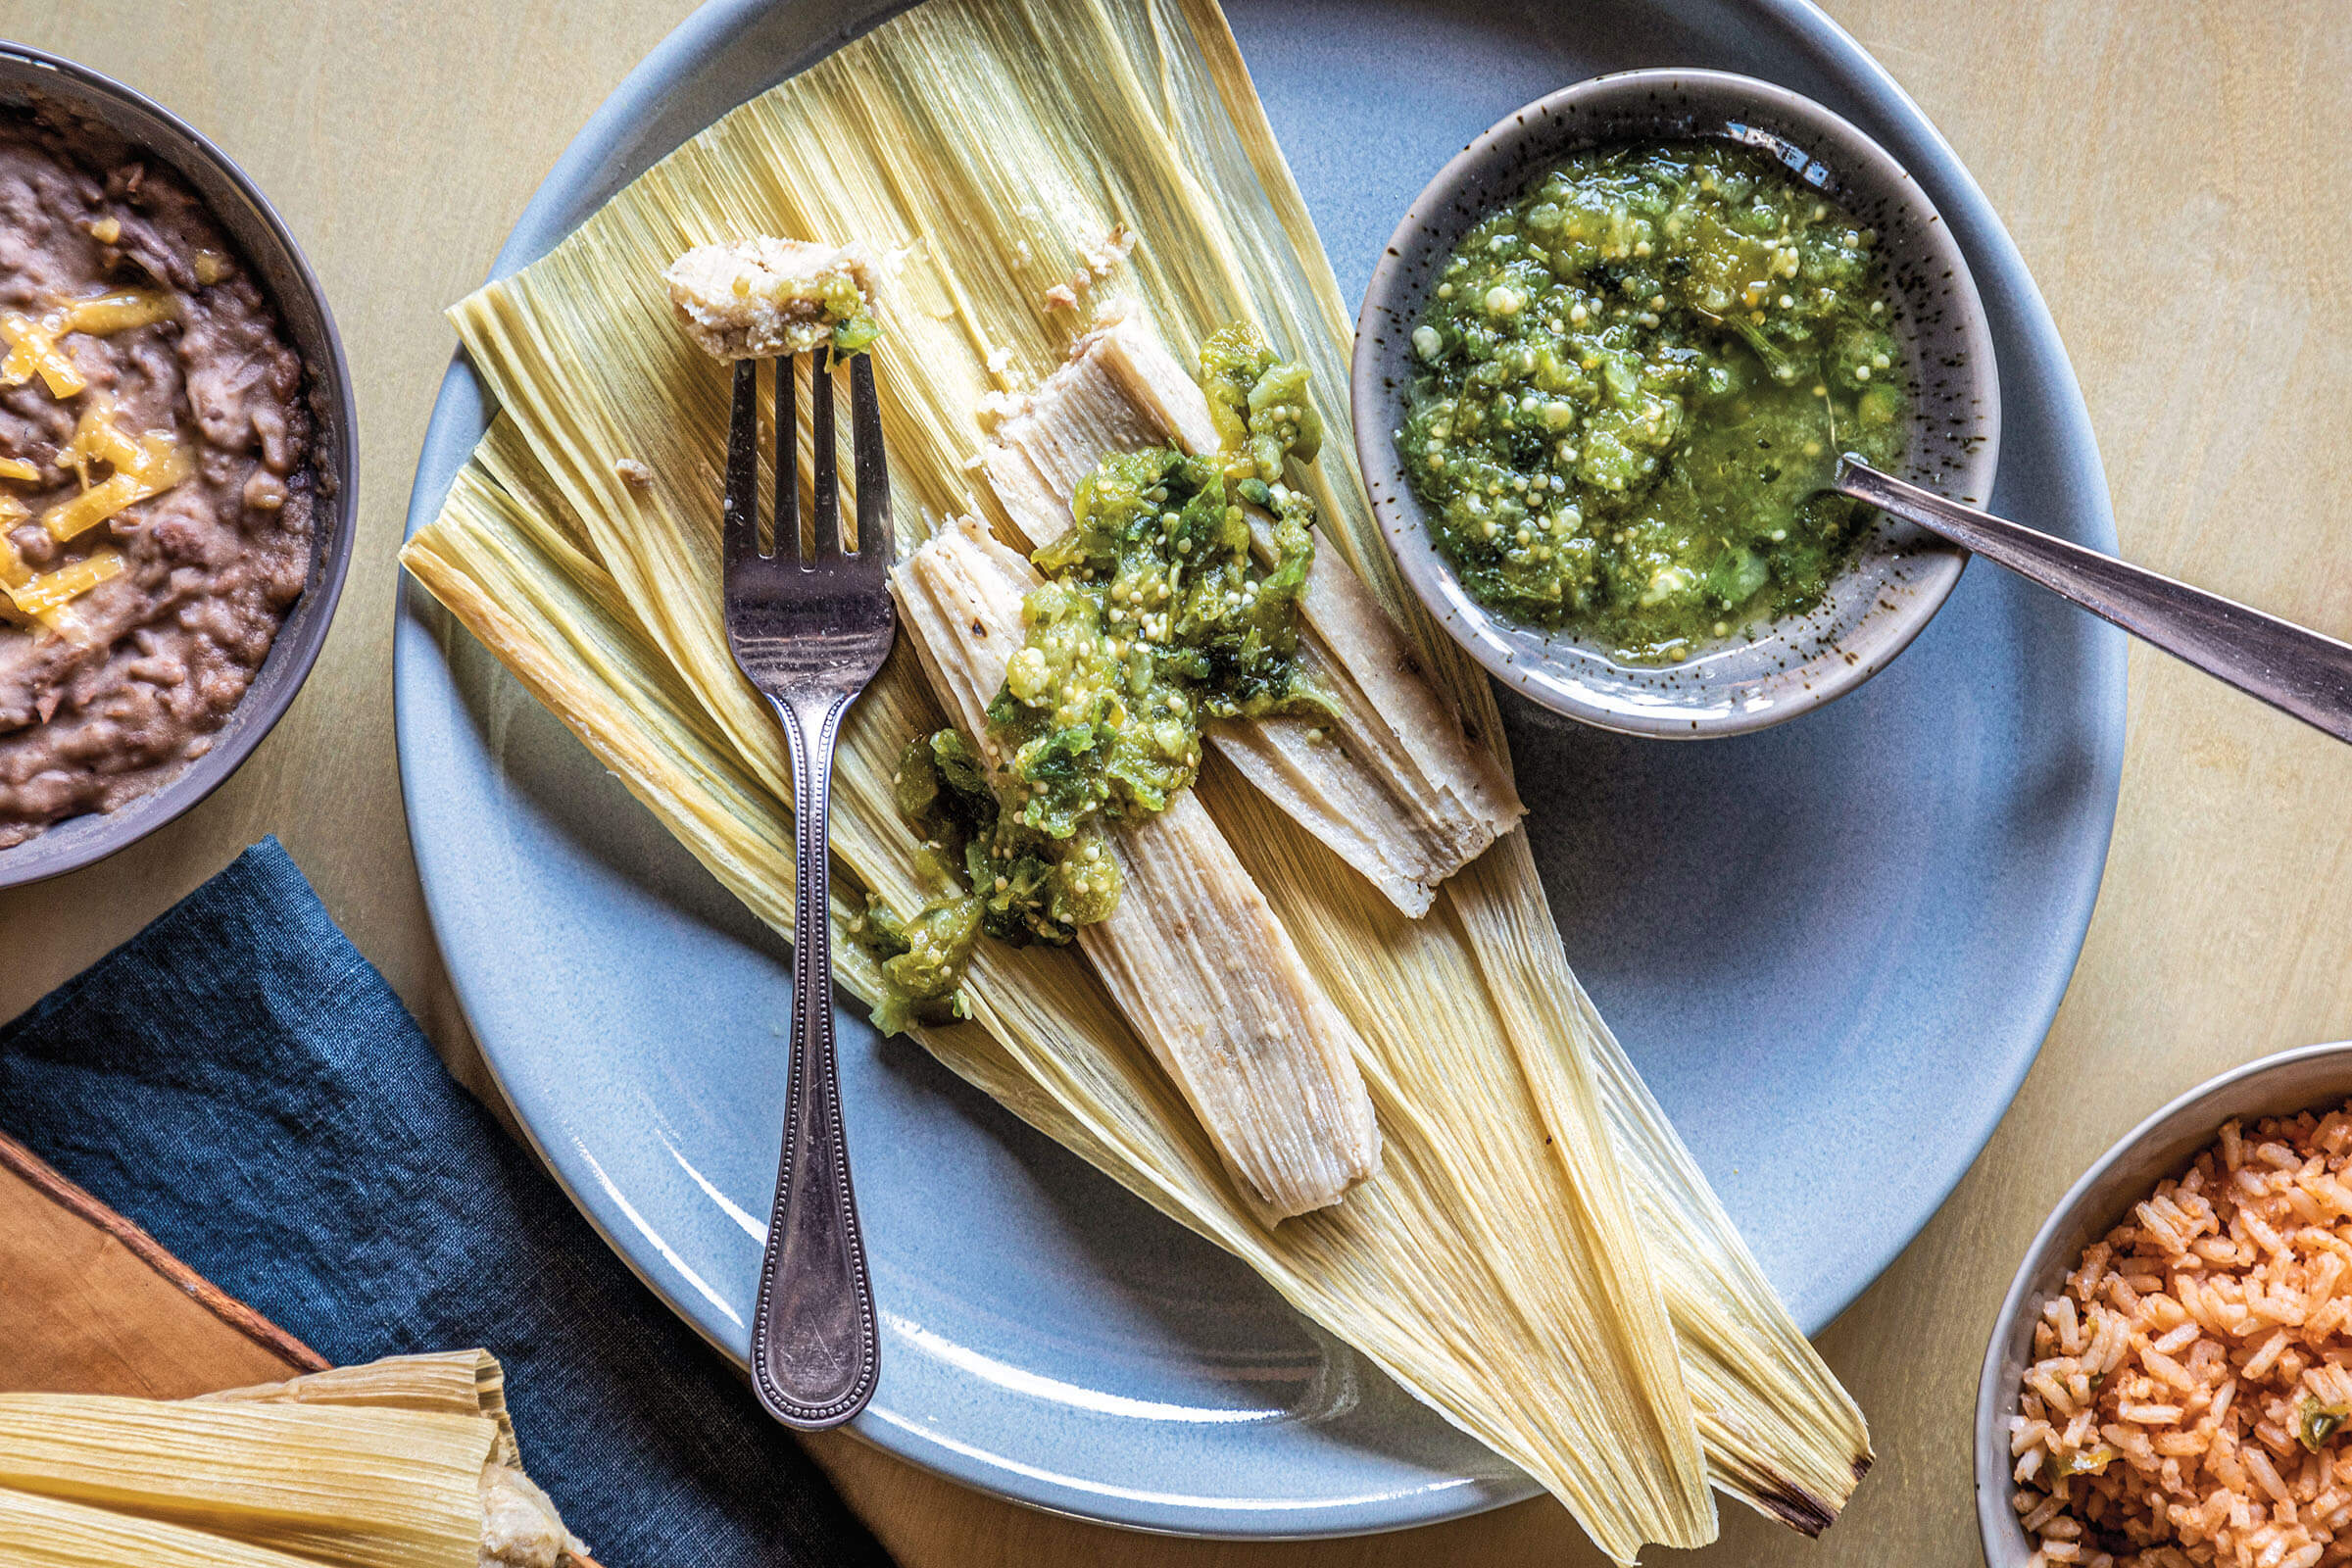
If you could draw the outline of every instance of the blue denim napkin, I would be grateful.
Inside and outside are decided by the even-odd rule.
[[[484,1346],[503,1360],[525,1462],[607,1568],[887,1565],[888,1558],[793,1441],[766,1419],[734,1372],[630,1274],[531,1158],[451,1079],[401,1002],[333,922],[275,839],[257,845],[151,926],[0,1031],[0,1124],[204,1274],[340,1364],[406,1352]]]

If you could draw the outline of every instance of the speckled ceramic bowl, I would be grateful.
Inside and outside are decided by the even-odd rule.
[[[1371,278],[1354,344],[1351,393],[1357,449],[1376,513],[1405,576],[1433,616],[1505,686],[1557,712],[1614,731],[1680,739],[1753,731],[1821,706],[1865,681],[1904,649],[1946,599],[1966,564],[1964,551],[1881,516],[1819,606],[1664,665],[1626,664],[1569,633],[1511,621],[1473,602],[1433,541],[1396,447],[1413,372],[1409,336],[1440,271],[1464,233],[1572,151],[1627,140],[1724,138],[1763,149],[1878,230],[1895,302],[1895,330],[1904,348],[1914,420],[1903,476],[1939,494],[1981,505],[1989,497],[1999,441],[1999,381],[1984,309],[1963,258],[1930,199],[1888,153],[1843,119],[1802,96],[1766,82],[1718,71],[1644,70],[1595,77],[1531,103],[1476,139],[1432,180],[1398,225]]]
[[[290,232],[252,181],[210,141],[152,101],[88,68],[17,44],[0,44],[0,111],[16,112],[38,104],[92,122],[175,171],[204,201],[270,300],[304,364],[315,432],[312,462],[318,492],[312,563],[303,595],[290,610],[259,672],[206,754],[157,789],[111,812],[70,817],[28,841],[0,851],[0,889],[34,882],[87,865],[161,828],[202,801],[243,762],[292,703],[325,641],[356,534],[356,409],[347,366],[326,298]]]
[[[2059,1291],[2086,1245],[2109,1231],[2163,1179],[2180,1174],[2199,1151],[2215,1141],[2224,1122],[2335,1106],[2352,1098],[2352,1042],[2336,1042],[2278,1053],[2222,1074],[2168,1103],[2106,1152],[2072,1187],[2034,1238],[1995,1319],[1981,1375],[1975,1424],[1976,1503],[1987,1568],[2025,1568],[2035,1552],[2014,1510],[2008,1421],[2018,1411],[2020,1384],[2031,1354],[2033,1330],[2043,1303]]]

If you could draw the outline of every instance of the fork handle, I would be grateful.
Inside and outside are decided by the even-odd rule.
[[[840,1102],[833,1025],[829,910],[829,787],[835,740],[848,696],[773,697],[793,765],[796,811],[796,889],[791,1068],[776,1196],[766,1240],[752,1338],[752,1366],[759,1398],[779,1422],[805,1431],[841,1425],[864,1407],[878,1381],[879,1351],[876,1315],[853,1193]]]

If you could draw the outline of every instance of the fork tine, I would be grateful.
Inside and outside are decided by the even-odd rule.
[[[812,527],[814,547],[812,561],[825,561],[840,556],[839,491],[834,400],[834,373],[825,349],[820,348],[811,354],[812,426],[814,458]]]
[[[759,502],[757,481],[758,456],[757,360],[736,361],[722,516],[723,562],[730,573],[745,560],[758,554]]]
[[[862,353],[851,361],[852,435],[856,480],[858,556],[887,566],[895,561],[888,470],[871,356]]]
[[[800,515],[798,487],[797,356],[787,355],[776,360],[776,415],[773,482],[775,497],[773,532],[775,556],[788,562],[800,559]]]

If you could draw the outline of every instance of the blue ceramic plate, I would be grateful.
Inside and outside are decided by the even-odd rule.
[[[1914,1236],[1984,1144],[2023,1077],[2058,1004],[2089,914],[2112,821],[2124,722],[2123,638],[1994,571],[1974,571],[1908,655],[1860,692],[1794,724],[1740,739],[1672,746],[1557,726],[1519,709],[1512,736],[1533,837],[1572,957],[1803,1325],[1824,1327]],[[1283,1305],[1250,1275],[967,1090],[919,1051],[844,1012],[840,1027],[853,1152],[885,1321],[883,1382],[857,1432],[917,1464],[1023,1501],[1141,1528],[1236,1536],[1310,1536],[1409,1526],[1521,1498],[1533,1486]],[[742,1358],[780,1125],[788,956],[493,662],[412,590],[397,637],[397,711],[411,830],[433,920],[467,1017],[518,1116],[573,1198],[654,1289],[718,1346]],[[1646,65],[1713,66],[1779,80],[1853,119],[1920,177],[1969,254],[1995,331],[2006,419],[1997,511],[2112,550],[2108,500],[2082,402],[2048,316],[2011,242],[1949,148],[1880,68],[1818,11],[1784,0],[1689,0],[1479,8],[1431,0],[1231,0],[1232,22],[1351,302],[1398,215],[1451,153],[1517,104],[1592,74]],[[495,265],[503,274],[537,257],[620,184],[726,110],[821,55],[879,10],[867,0],[721,1],[691,18],[606,103],[547,180]],[[445,382],[417,473],[410,526],[428,519],[485,422],[481,392],[463,365]]]

